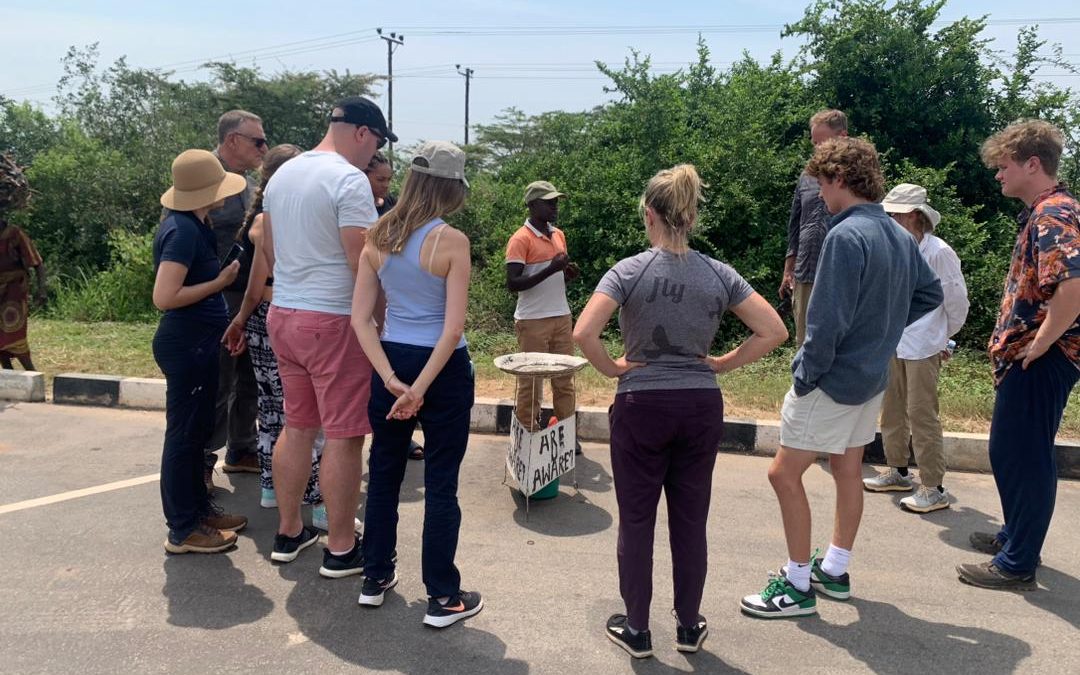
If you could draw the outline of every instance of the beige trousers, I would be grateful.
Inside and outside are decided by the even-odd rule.
[[[939,418],[939,406],[937,388],[941,359],[938,354],[922,360],[906,360],[892,357],[889,384],[884,397],[881,419],[882,438],[888,465],[892,467],[906,467],[909,460],[909,438],[920,472],[920,481],[924,486],[936,487],[941,485],[946,469],[942,428]]]
[[[806,321],[807,309],[813,285],[812,283],[795,282],[793,290],[792,305],[796,330],[796,349],[802,346],[805,339],[806,331]]]
[[[539,319],[525,319],[515,321],[515,330],[520,351],[574,355],[572,316],[565,315]],[[544,378],[518,377],[516,413],[520,422],[531,430],[535,430],[542,400]],[[574,376],[551,378],[554,415],[561,421],[575,414],[576,408]]]

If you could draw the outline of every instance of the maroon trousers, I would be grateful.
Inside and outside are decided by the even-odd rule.
[[[652,587],[653,548],[657,505],[662,488],[666,497],[672,559],[675,609],[680,625],[691,626],[697,622],[707,570],[706,528],[711,495],[712,477],[718,446],[723,430],[723,401],[720,389],[694,389],[690,390],[655,390],[618,394],[609,414],[613,476],[619,512],[618,560],[621,594],[626,606],[629,623],[636,631],[648,629]]]

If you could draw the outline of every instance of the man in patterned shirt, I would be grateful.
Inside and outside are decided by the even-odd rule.
[[[991,462],[1002,505],[1004,525],[998,533],[974,532],[969,540],[975,549],[995,555],[989,563],[958,565],[961,582],[990,589],[1031,590],[1037,588],[1035,572],[1055,506],[1057,472],[1054,442],[1068,397],[1080,373],[1080,204],[1056,177],[1063,146],[1063,134],[1048,122],[1031,120],[1014,123],[983,143],[982,158],[989,167],[996,168],[1003,195],[1020,199],[1027,205],[1019,217],[1020,229],[1006,281],[999,317],[989,345],[996,390],[989,445]]]

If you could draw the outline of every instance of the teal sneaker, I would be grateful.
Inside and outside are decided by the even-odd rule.
[[[821,567],[823,558],[814,558],[811,570],[811,586],[816,592],[836,600],[847,600],[851,597],[850,586],[850,577],[848,573],[835,577],[828,575]],[[781,575],[786,575],[786,565],[780,569]]]
[[[793,586],[785,576],[770,573],[770,581],[761,593],[745,596],[740,603],[741,612],[761,618],[771,619],[804,616],[816,614],[816,597],[813,585],[805,592],[800,591]]]

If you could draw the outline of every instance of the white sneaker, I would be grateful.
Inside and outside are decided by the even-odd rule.
[[[262,488],[261,491],[260,505],[262,508],[273,509],[277,508],[277,504],[275,492],[273,488]]]
[[[901,506],[908,510],[920,513],[925,513],[937,510],[949,508],[950,504],[950,494],[943,488],[940,492],[937,488],[921,485],[914,495],[906,497],[900,500]]]
[[[878,476],[870,478],[863,479],[863,484],[866,490],[877,492],[902,491],[906,492],[913,490],[913,483],[911,475],[904,476],[895,468],[889,468],[888,471],[880,472]]]
[[[328,532],[328,519],[325,504],[317,504],[312,507],[312,526],[317,529]],[[354,531],[358,533],[362,531],[362,523],[358,518],[354,518]]]

